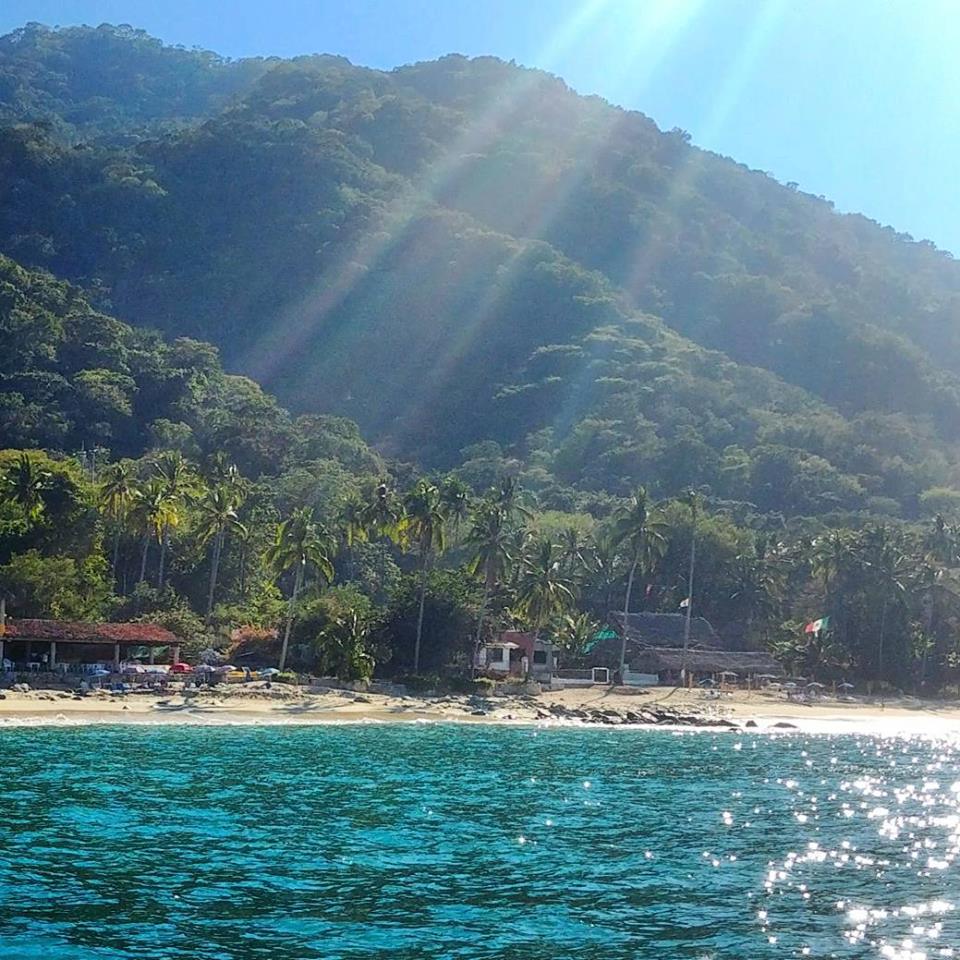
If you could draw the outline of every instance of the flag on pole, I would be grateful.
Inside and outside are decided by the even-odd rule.
[[[806,624],[804,632],[808,634],[813,633],[818,633],[829,628],[829,616],[826,616]]]
[[[690,606],[690,598],[688,597],[681,601],[679,605],[681,609],[686,608]]]

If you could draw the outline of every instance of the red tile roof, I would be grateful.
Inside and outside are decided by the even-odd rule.
[[[178,638],[170,631],[159,625],[151,623],[85,623],[38,619],[8,619],[0,633],[6,639],[36,640],[81,643],[94,643],[151,646],[165,646],[179,643]]]

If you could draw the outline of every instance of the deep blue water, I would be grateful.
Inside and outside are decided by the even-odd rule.
[[[43,960],[402,958],[701,958],[759,960],[776,957],[911,958],[960,955],[960,748],[955,742],[843,736],[779,736],[641,731],[392,725],[336,727],[113,727],[8,729],[1,732],[3,773],[0,785],[0,958]]]

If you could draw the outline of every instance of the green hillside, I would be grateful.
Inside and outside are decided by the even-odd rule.
[[[692,146],[682,131],[660,132],[650,119],[571,92],[559,79],[487,58],[450,57],[385,73],[353,66],[337,56],[231,63],[207,54],[172,50],[131,29],[29,30],[0,40],[0,102],[0,251],[80,285],[96,307],[135,325],[216,343],[227,367],[252,377],[292,409],[347,415],[388,454],[448,469],[486,440],[488,455],[519,461],[527,486],[558,507],[607,493],[623,495],[641,479],[663,496],[695,483],[760,512],[918,514],[926,490],[955,486],[960,404],[960,342],[956,339],[960,268],[948,255],[858,217],[836,215],[828,203]],[[83,417],[69,442],[121,448],[119,423],[104,438]],[[131,70],[139,77],[136,98],[114,95]]]

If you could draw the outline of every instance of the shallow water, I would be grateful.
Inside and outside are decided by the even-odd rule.
[[[911,958],[960,955],[960,746],[956,741],[855,736],[756,735],[424,725],[342,727],[103,727],[5,730],[0,804],[0,957],[21,960],[110,960],[152,958],[195,960],[353,958],[703,958],[749,960],[777,957]]]

